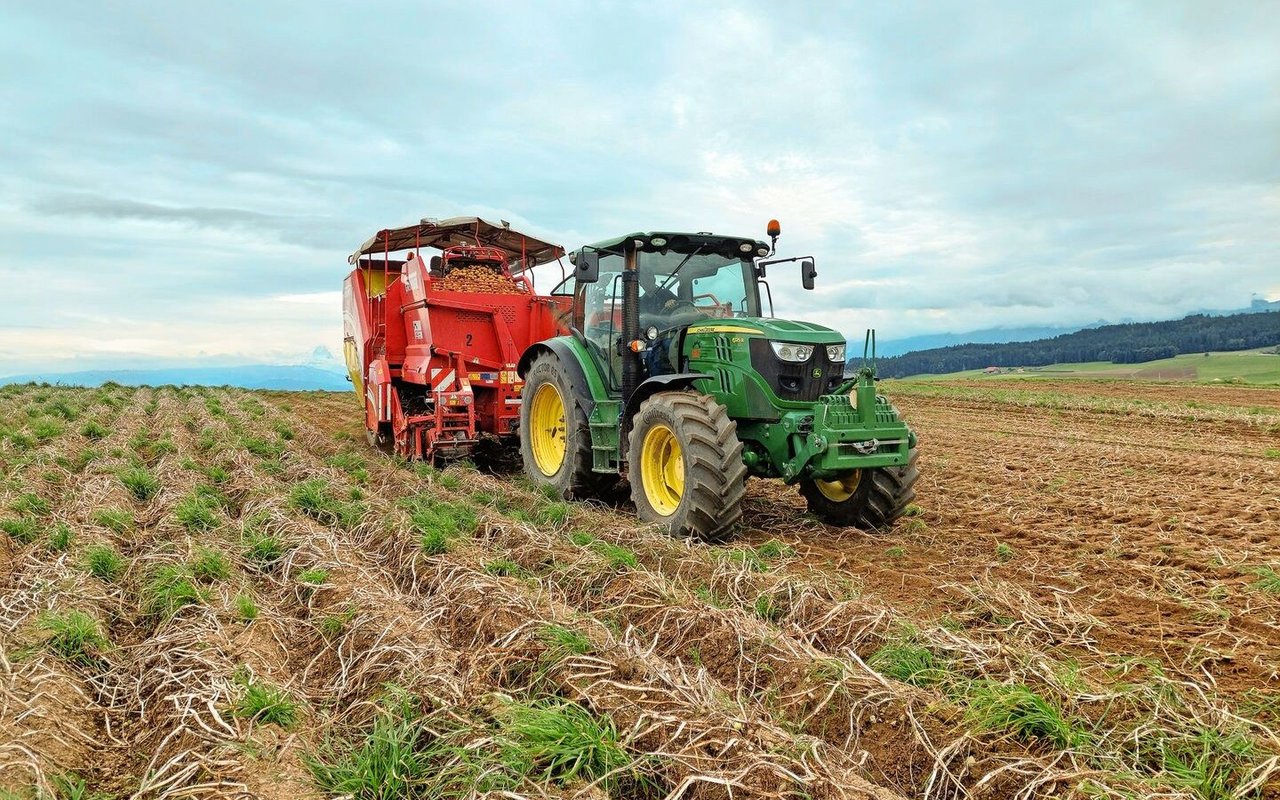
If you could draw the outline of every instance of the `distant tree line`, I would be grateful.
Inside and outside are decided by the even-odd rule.
[[[1178,320],[1103,326],[1035,341],[997,344],[968,344],[918,351],[878,361],[878,373],[885,377],[901,377],[925,373],[945,373],[990,367],[1029,367],[1063,363],[1102,361],[1118,363],[1139,363],[1190,353],[1252,349],[1280,343],[1280,312],[1265,312],[1218,316],[1194,315]]]

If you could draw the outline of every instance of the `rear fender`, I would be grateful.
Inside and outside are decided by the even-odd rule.
[[[365,385],[366,429],[375,431],[379,423],[390,422],[393,416],[393,388],[391,380],[390,368],[385,359],[378,358],[370,364]]]
[[[523,353],[517,365],[517,372],[521,379],[525,378],[534,359],[543,354],[552,354],[557,356],[569,376],[576,391],[575,401],[588,417],[594,409],[597,400],[606,399],[597,388],[599,381],[593,382],[589,380],[583,365],[583,359],[574,345],[564,337],[557,337],[533,344]]]
[[[638,410],[641,403],[656,393],[666,391],[676,391],[691,388],[696,381],[714,377],[703,373],[675,373],[648,378],[639,385],[631,397],[627,400],[623,415],[624,425],[629,428],[629,421]]]

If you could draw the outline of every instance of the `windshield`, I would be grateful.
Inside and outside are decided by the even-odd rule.
[[[654,325],[660,329],[690,324],[700,318],[728,318],[760,315],[758,295],[751,262],[727,257],[713,252],[694,252],[641,253],[638,262],[641,326]]]

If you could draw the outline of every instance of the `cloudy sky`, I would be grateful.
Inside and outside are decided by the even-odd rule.
[[[865,3],[837,12],[830,3],[634,4],[366,4],[42,2],[6,5],[0,19],[0,375],[33,368],[137,365],[159,357],[224,363],[289,361],[319,346],[341,347],[338,293],[348,253],[377,228],[466,213],[499,218],[572,246],[635,229],[673,229],[760,235],[769,216],[783,220],[782,252],[818,257],[820,290],[805,294],[797,278],[771,277],[779,315],[822,321],[858,338],[871,325],[883,339],[996,326],[1166,318],[1197,309],[1247,306],[1252,292],[1280,298],[1280,19],[1273,3]]]

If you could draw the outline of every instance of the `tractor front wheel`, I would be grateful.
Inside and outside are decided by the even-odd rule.
[[[730,420],[724,407],[709,396],[691,392],[661,392],[643,401],[633,419],[628,444],[628,466],[632,497],[642,521],[660,523],[674,536],[691,536],[710,541],[719,540],[740,519],[746,471],[734,421]]]
[[[904,512],[915,496],[914,485],[918,477],[917,450],[911,449],[907,465],[899,467],[884,467],[853,471],[834,480],[805,480],[800,483],[800,493],[807,499],[808,511],[829,524],[844,527],[857,527],[864,530],[881,530],[890,527]]]

